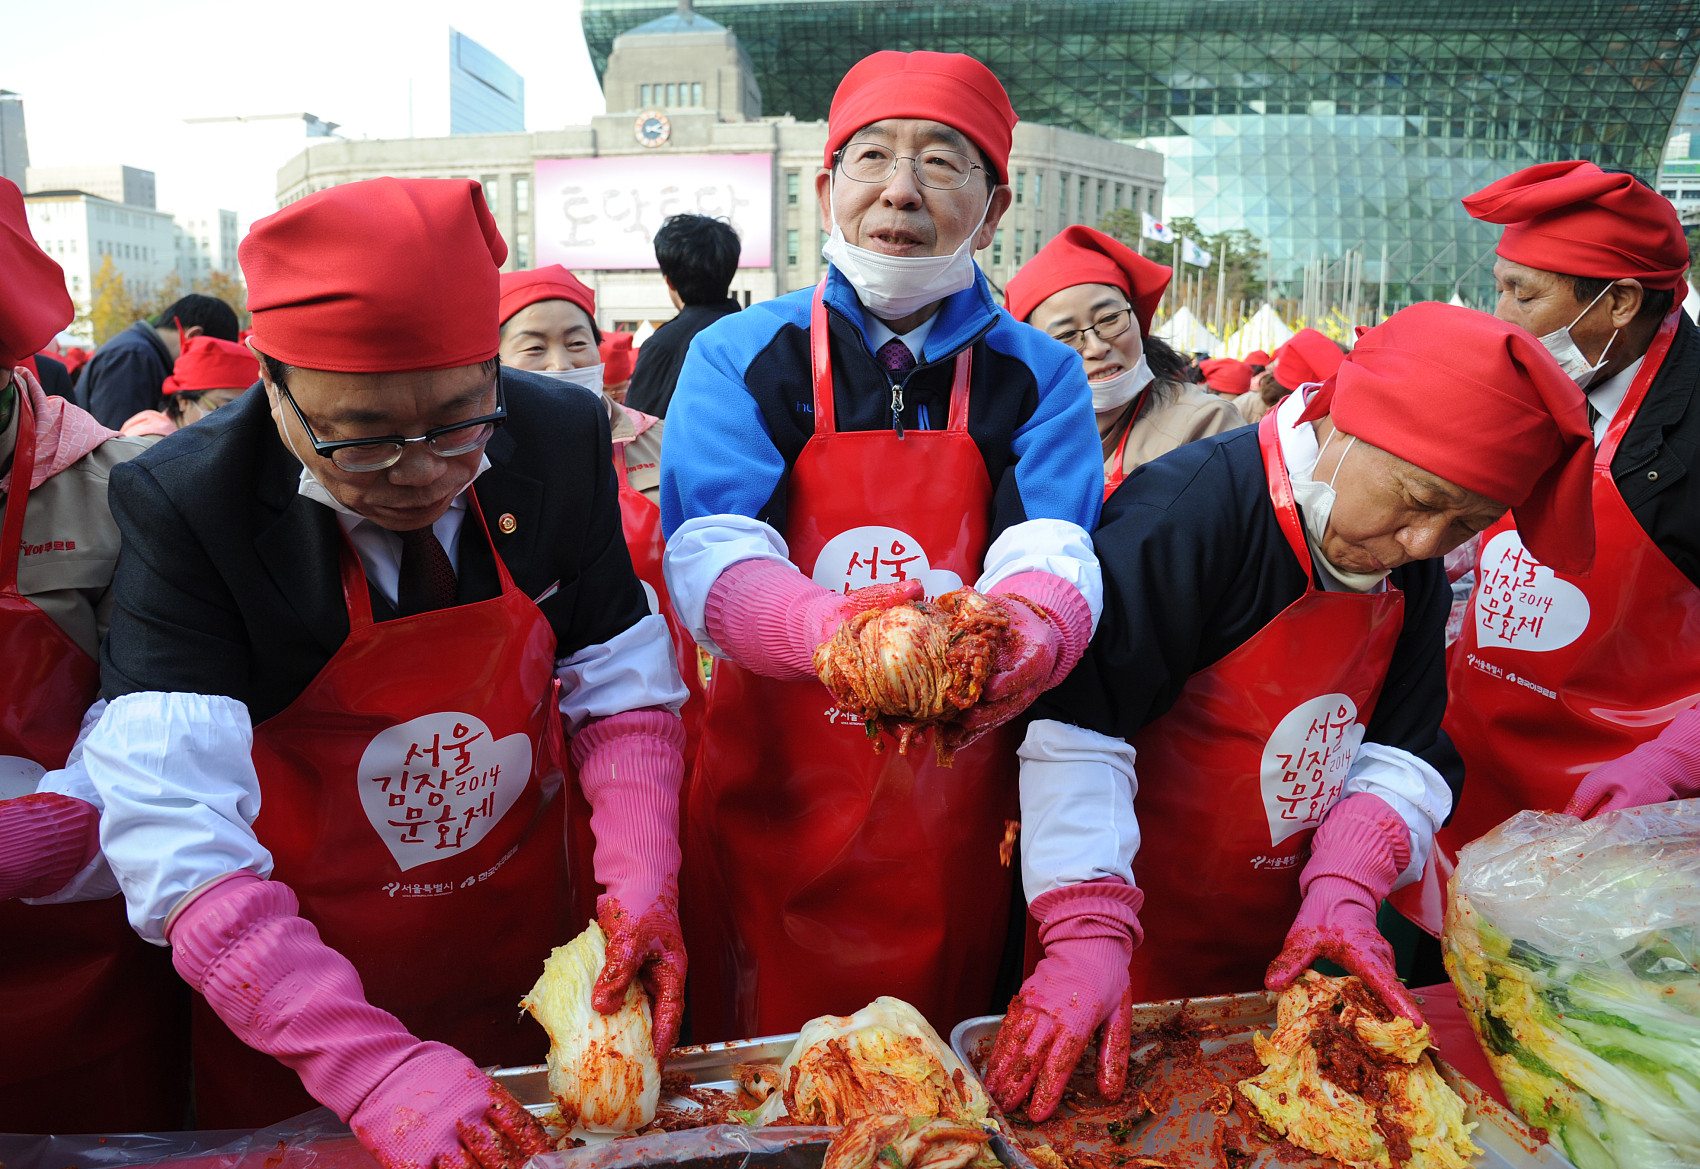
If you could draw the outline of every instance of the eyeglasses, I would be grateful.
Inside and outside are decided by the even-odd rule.
[[[483,446],[506,420],[505,398],[499,365],[496,374],[496,408],[494,412],[461,422],[428,430],[418,438],[395,435],[326,442],[319,440],[286,386],[278,381],[277,388],[290,405],[318,456],[325,458],[344,471],[359,473],[380,471],[392,466],[400,460],[407,444],[423,442],[437,456],[447,458],[467,454]]]
[[[851,180],[866,183],[883,183],[893,177],[900,161],[909,160],[916,178],[922,186],[942,190],[960,189],[967,184],[974,172],[986,169],[962,153],[946,149],[926,149],[916,156],[900,156],[890,149],[870,143],[856,142],[841,148],[836,159],[839,169]]]
[[[1125,308],[1101,317],[1091,326],[1084,329],[1074,330],[1051,334],[1054,339],[1078,350],[1083,350],[1088,332],[1094,334],[1102,341],[1106,342],[1126,332],[1132,323],[1131,308]]]

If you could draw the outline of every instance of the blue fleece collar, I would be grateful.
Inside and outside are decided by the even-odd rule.
[[[983,272],[976,267],[975,285],[945,298],[926,342],[927,364],[932,364],[950,357],[971,344],[995,322],[999,310]],[[829,265],[825,302],[828,307],[856,326],[869,353],[874,352],[867,329],[864,308],[847,279],[833,266]]]

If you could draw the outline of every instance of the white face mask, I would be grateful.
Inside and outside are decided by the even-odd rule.
[[[1540,337],[1539,340],[1552,355],[1567,375],[1584,391],[1592,385],[1605,363],[1607,355],[1617,335],[1616,329],[1596,363],[1590,364],[1569,331],[1596,305],[1609,289],[1609,284],[1570,325]]]
[[[897,320],[974,285],[976,271],[971,244],[989,212],[990,196],[979,222],[954,252],[944,256],[891,256],[849,244],[833,214],[832,234],[822,249],[822,256],[843,274],[855,290],[862,304],[881,320]],[[829,189],[829,215],[832,209]]]
[[[532,371],[552,380],[581,387],[599,395],[603,392],[604,386],[603,379],[604,365],[600,363],[592,366],[563,370],[544,370]]]
[[[1088,383],[1091,389],[1094,413],[1101,414],[1117,411],[1130,402],[1154,380],[1154,375],[1143,352],[1135,365],[1108,378]]]
[[[1355,592],[1367,592],[1387,576],[1389,572],[1361,573],[1341,569],[1328,560],[1321,550],[1329,519],[1337,498],[1333,483],[1356,438],[1352,435],[1329,481],[1320,483],[1312,476],[1292,479],[1291,486],[1295,500],[1300,507],[1309,546],[1317,563],[1345,588]],[[1317,454],[1318,465],[1332,438],[1339,432],[1336,427]]]

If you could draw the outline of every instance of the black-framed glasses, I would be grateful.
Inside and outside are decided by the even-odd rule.
[[[347,472],[374,472],[389,468],[399,461],[407,444],[423,442],[437,456],[447,458],[467,454],[488,443],[496,428],[506,422],[505,397],[499,365],[496,374],[496,408],[494,412],[464,421],[431,429],[416,437],[393,435],[326,442],[317,438],[306,418],[286,386],[279,381],[276,387],[294,411],[316,454]]]
[[[1088,332],[1094,334],[1102,341],[1106,342],[1126,332],[1132,323],[1132,308],[1125,308],[1099,317],[1093,324],[1084,329],[1073,330],[1052,334],[1052,338],[1078,350],[1083,350]]]
[[[922,186],[943,190],[959,189],[966,185],[974,172],[985,169],[966,155],[949,149],[927,148],[915,156],[900,156],[890,149],[873,143],[853,142],[840,149],[837,156],[838,168],[851,180],[866,183],[881,183],[887,181],[895,174],[899,161],[909,160],[916,178]]]

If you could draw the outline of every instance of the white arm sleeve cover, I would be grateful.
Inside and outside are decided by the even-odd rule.
[[[1021,855],[1023,886],[1028,900],[1061,886],[1112,877],[1133,883],[1132,863],[1141,842],[1134,807],[1137,784],[1134,768],[1135,751],[1127,742],[1061,722],[1039,719],[1032,723],[1018,752],[1020,763]]]
[[[665,707],[677,714],[689,695],[680,676],[673,642],[664,616],[650,614],[606,642],[588,647],[557,664],[556,673],[562,684],[560,708],[571,732],[576,732],[588,718],[607,716],[647,707]]]
[[[1451,792],[1441,775],[1421,758],[1401,749],[1373,742],[1364,742],[1359,746],[1341,790],[1340,799],[1359,793],[1372,794],[1380,798],[1397,812],[1409,829],[1411,862],[1395,883],[1395,889],[1411,883],[1422,874],[1432,847],[1434,835],[1450,813],[1452,805]]]
[[[260,810],[261,794],[251,755],[253,732],[246,705],[228,697],[172,692],[136,692],[113,699],[84,744],[83,762],[102,809],[100,832],[102,849],[126,899],[131,924],[145,940],[164,946],[164,923],[182,897],[215,878],[244,868],[269,878],[273,861],[251,827]]]
[[[726,657],[707,634],[705,611],[709,591],[722,572],[739,561],[750,559],[771,559],[790,564],[786,542],[774,528],[758,520],[737,514],[720,514],[689,519],[673,533],[664,553],[664,574],[671,601],[697,643],[718,657]]]
[[[58,794],[80,799],[102,809],[102,802],[89,777],[83,758],[84,744],[106,709],[107,703],[103,698],[96,702],[85,715],[76,741],[63,768],[45,774],[36,788],[37,792]],[[96,856],[63,887],[47,897],[24,899],[29,904],[55,904],[78,901],[104,900],[119,893],[119,887],[102,852],[97,852]]]
[[[1102,611],[1103,591],[1101,567],[1088,532],[1072,522],[1051,518],[1024,521],[1007,529],[994,541],[986,555],[982,575],[974,587],[982,593],[1008,577],[1027,571],[1047,572],[1066,580],[1079,590],[1089,607],[1095,632]]]

